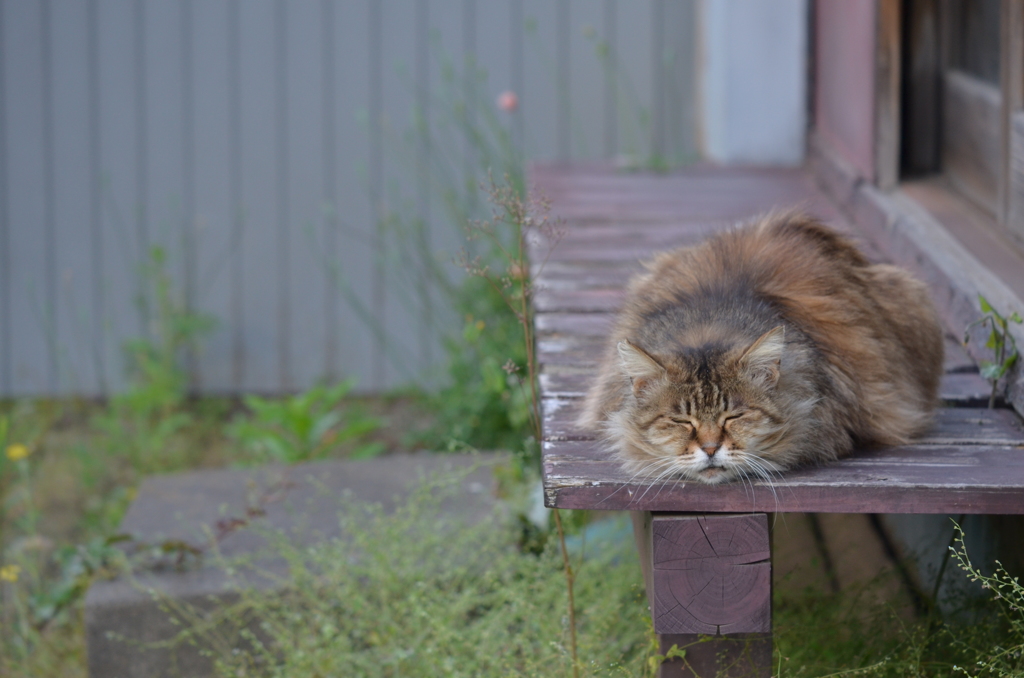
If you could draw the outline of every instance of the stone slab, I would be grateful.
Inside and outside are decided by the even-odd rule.
[[[227,559],[257,553],[264,547],[263,529],[286,531],[299,540],[313,542],[338,536],[339,497],[346,495],[355,500],[381,503],[388,511],[421,479],[439,472],[467,470],[458,493],[442,507],[455,520],[471,520],[489,514],[495,503],[492,467],[508,457],[495,454],[467,455],[391,455],[367,461],[334,461],[242,470],[217,470],[152,477],[144,481],[121,526],[121,531],[144,543],[157,544],[177,540],[205,548],[218,531],[224,531],[234,520],[249,520],[261,529],[233,529],[216,542],[217,551]],[[151,647],[176,636],[182,629],[172,623],[161,599],[165,598],[204,610],[236,599],[228,590],[229,580],[214,558],[206,556],[198,560],[189,556],[181,568],[171,556],[165,566],[127,578],[93,583],[84,602],[89,675],[93,678],[154,678],[214,675],[210,661],[193,646]],[[260,559],[259,570],[285,573],[285,563]],[[273,586],[267,579],[251,581],[254,586]]]

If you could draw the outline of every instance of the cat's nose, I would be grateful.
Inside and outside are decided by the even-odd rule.
[[[715,442],[710,443],[701,444],[701,448],[709,457],[713,457],[718,450],[722,444]]]

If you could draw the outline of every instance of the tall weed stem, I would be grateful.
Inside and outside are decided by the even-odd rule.
[[[541,197],[528,197],[507,177],[500,187],[490,175],[486,188],[493,208],[491,220],[470,222],[470,239],[482,237],[488,241],[497,261],[506,267],[497,274],[478,258],[472,259],[464,252],[461,256],[461,264],[471,274],[481,277],[499,293],[519,323],[526,348],[526,380],[528,384],[533,445],[539,447],[542,433],[541,405],[537,385],[538,380],[533,323],[532,297],[535,290],[532,285],[528,246],[532,238],[542,238],[549,243],[549,253],[563,234],[560,220],[549,218],[550,204]],[[560,512],[554,507],[553,512],[562,556],[568,597],[568,613],[573,676],[579,678],[579,665],[574,591],[575,575],[572,567]],[[518,376],[518,368],[511,360],[505,365],[509,376],[517,375],[520,389],[524,388],[522,376]],[[503,227],[511,227],[512,237],[510,242]],[[538,270],[542,269],[547,260],[538,263]]]

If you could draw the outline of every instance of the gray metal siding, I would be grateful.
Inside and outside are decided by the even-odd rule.
[[[122,344],[146,332],[148,320],[139,303],[141,268],[152,245],[163,246],[183,303],[217,317],[218,327],[187,360],[194,387],[205,392],[278,391],[302,388],[326,377],[356,376],[363,390],[385,388],[426,376],[444,358],[438,334],[454,324],[440,294],[402,253],[397,238],[415,238],[414,248],[445,262],[461,244],[461,227],[449,223],[436,187],[446,178],[461,187],[479,172],[480,154],[458,134],[447,104],[477,87],[482,96],[469,102],[464,115],[475,125],[491,118],[506,126],[524,157],[539,160],[589,160],[658,151],[678,162],[693,150],[693,4],[656,0],[410,0],[389,2],[313,0],[88,0],[81,2],[0,0],[0,396],[107,393],[124,385]],[[511,114],[493,108],[497,93],[516,90],[521,107]],[[609,39],[612,78],[596,53],[596,36]],[[396,213],[414,225],[411,231],[393,227]],[[433,130],[432,142],[415,132],[418,126]],[[443,59],[455,70],[449,83]]]

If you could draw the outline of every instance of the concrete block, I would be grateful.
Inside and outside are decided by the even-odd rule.
[[[261,529],[284,530],[299,540],[312,542],[338,536],[338,498],[347,491],[353,499],[382,503],[387,510],[418,481],[427,475],[448,470],[471,469],[457,495],[442,506],[453,518],[466,519],[488,515],[495,501],[492,467],[503,458],[499,455],[391,455],[367,461],[337,461],[242,470],[215,470],[147,478],[122,522],[121,531],[149,544],[178,540],[197,545],[210,544],[211,535],[227,528],[233,519],[245,519],[249,508],[260,506],[251,524],[260,528],[230,530],[216,545],[225,558],[258,554],[265,545]],[[172,553],[166,566],[113,580],[95,582],[85,598],[85,617],[89,675],[93,678],[155,678],[212,675],[212,662],[195,647],[185,644],[163,647],[152,645],[174,638],[182,628],[172,623],[162,601],[167,598],[203,610],[235,601],[227,574],[210,557],[190,558],[179,568]],[[262,557],[258,562],[260,571],[285,574],[285,563]],[[269,578],[250,579],[250,585],[273,587]]]

